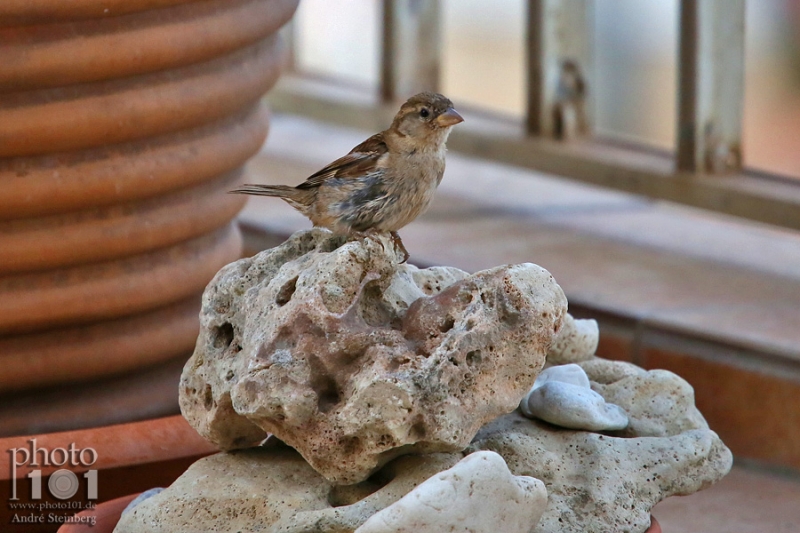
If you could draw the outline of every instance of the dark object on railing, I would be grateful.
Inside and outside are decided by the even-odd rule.
[[[528,4],[527,48],[527,67],[528,81],[526,126],[529,134],[568,140],[591,132],[592,103],[590,99],[593,75],[594,61],[592,42],[592,6],[588,0],[530,0]]]

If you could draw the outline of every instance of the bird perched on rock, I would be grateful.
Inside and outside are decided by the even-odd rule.
[[[393,241],[403,251],[405,263],[409,255],[396,232],[411,222],[427,209],[442,178],[445,167],[445,144],[453,125],[460,123],[464,119],[454,110],[452,102],[441,94],[424,92],[414,96],[403,104],[387,130],[372,136],[345,155],[309,177],[301,184],[295,187],[283,185],[245,185],[231,192],[281,198],[311,220],[315,226],[327,228],[336,233],[363,236],[374,233],[389,233]]]

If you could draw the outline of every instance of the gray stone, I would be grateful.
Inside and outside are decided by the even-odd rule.
[[[570,384],[585,388],[590,388],[590,381],[588,376],[584,369],[579,365],[575,364],[565,364],[563,365],[551,366],[544,369],[537,377],[532,388],[533,389],[540,387],[548,382],[553,381]]]
[[[594,431],[617,430],[625,428],[628,424],[628,417],[624,410],[618,406],[607,402],[600,394],[591,390],[589,378],[580,365],[568,364],[548,367],[539,374],[531,390],[520,403],[520,409],[526,417],[540,419],[561,427]]]
[[[521,403],[522,411],[527,417],[540,419],[560,427],[593,431],[617,430],[625,428],[628,424],[628,417],[624,410],[616,405],[607,403],[603,397],[589,388],[556,381],[551,381],[531,391]]]

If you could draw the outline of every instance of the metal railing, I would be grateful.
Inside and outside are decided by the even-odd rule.
[[[594,0],[527,0],[527,107],[525,120],[516,124],[501,120],[480,119],[480,127],[459,126],[448,145],[455,150],[586,182],[800,230],[800,180],[750,171],[742,168],[742,122],[744,98],[745,0],[681,0],[678,86],[677,149],[672,153],[616,144],[592,136],[594,72],[592,42]],[[328,83],[290,76],[269,98],[277,111],[302,114],[341,124],[372,129],[383,129],[397,106],[397,100],[421,90],[438,90],[441,59],[441,8],[439,0],[382,0],[383,14],[380,92],[367,98],[349,97]]]

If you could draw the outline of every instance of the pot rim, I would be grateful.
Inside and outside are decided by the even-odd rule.
[[[53,433],[0,438],[0,450],[10,451],[0,455],[0,481],[11,480],[11,450],[20,449],[30,450],[34,440],[37,449],[45,448],[52,451],[56,448],[68,449],[70,443],[81,449],[91,447],[96,453],[96,462],[90,465],[69,465],[70,470],[78,474],[92,469],[101,470],[126,466],[132,466],[214,453],[219,450],[199,435],[180,414],[166,417],[135,422]],[[47,476],[63,467],[53,464],[32,466],[27,462],[22,466],[17,466],[15,470],[18,479],[35,470],[41,470],[41,477]]]

